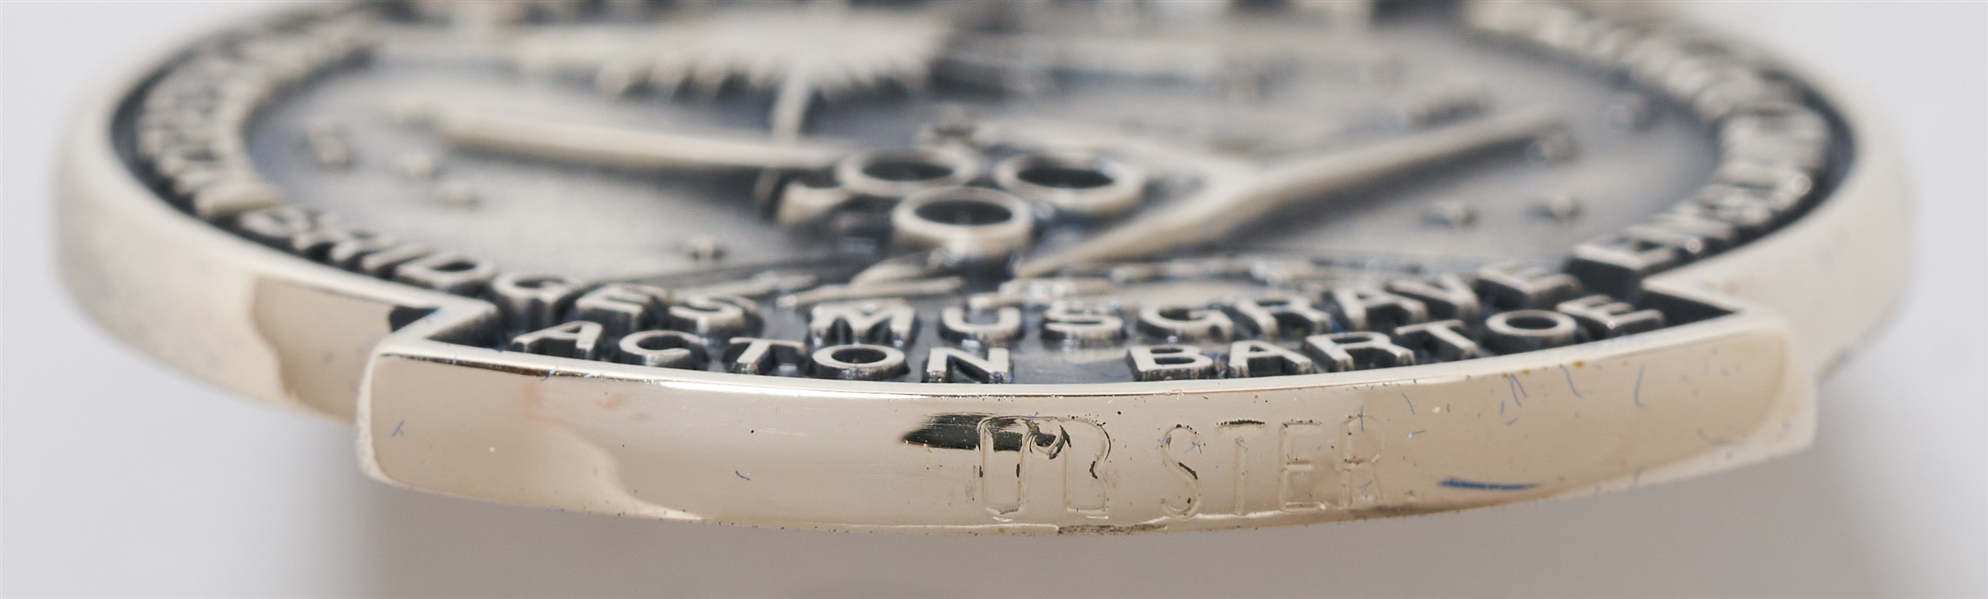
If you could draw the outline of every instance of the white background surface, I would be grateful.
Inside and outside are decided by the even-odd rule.
[[[93,83],[181,36],[256,7],[238,3],[140,2],[0,2],[0,269],[0,434],[5,434],[0,503],[0,588],[10,595],[642,595],[1193,596],[1238,595],[1644,596],[1719,595],[1977,596],[1988,594],[1987,387],[1984,382],[1988,264],[1988,3],[1719,3],[1686,7],[1732,29],[1750,29],[1783,52],[1798,53],[1871,97],[1896,125],[1912,161],[1916,195],[1913,284],[1895,320],[1874,345],[1822,388],[1819,442],[1805,454],[1725,474],[1603,497],[1424,517],[1289,529],[1103,538],[949,538],[777,531],[580,516],[433,497],[372,484],[354,466],[351,429],[250,404],[159,366],[89,324],[58,287],[50,247],[50,159],[69,107]]]

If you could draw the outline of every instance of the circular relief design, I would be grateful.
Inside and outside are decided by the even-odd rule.
[[[915,383],[1093,383],[1299,376],[1457,361],[1581,344],[1717,318],[1720,308],[1643,289],[1645,278],[1769,236],[1829,194],[1851,156],[1831,109],[1770,58],[1730,41],[1624,6],[1489,2],[1368,6],[1363,3],[885,3],[677,8],[644,4],[407,2],[300,10],[196,42],[129,97],[113,131],[129,167],[175,206],[230,232],[325,266],[495,303],[501,317],[449,342],[564,358],[753,375]]]

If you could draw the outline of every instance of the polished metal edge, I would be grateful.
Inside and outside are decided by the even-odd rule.
[[[98,93],[74,123],[63,156],[57,213],[64,280],[81,305],[110,332],[183,371],[261,401],[360,424],[361,461],[376,478],[427,490],[516,504],[649,517],[808,528],[973,533],[1101,533],[1265,526],[1413,514],[1607,491],[1721,470],[1803,448],[1813,435],[1815,381],[1833,370],[1888,313],[1904,284],[1905,193],[1900,159],[1864,104],[1809,74],[1810,85],[1830,99],[1858,147],[1858,157],[1833,194],[1798,221],[1742,248],[1653,277],[1645,287],[1733,307],[1734,315],[1612,341],[1475,361],[1349,373],[1260,379],[962,389],[940,385],[791,380],[641,368],[503,353],[430,340],[498,317],[491,304],[384,282],[310,263],[234,237],[167,206],[123,167],[110,144],[109,114],[144,69]],[[973,449],[906,442],[917,431],[969,421]],[[1439,402],[1458,424],[1411,428]],[[1282,447],[1318,440],[1315,451],[1248,453],[1250,441]],[[1715,368],[1748,373],[1738,382],[1700,378]],[[428,314],[395,332],[396,315]]]

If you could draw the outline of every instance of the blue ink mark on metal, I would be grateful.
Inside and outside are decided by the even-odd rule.
[[[740,471],[734,470],[735,475],[742,479],[747,481],[751,481],[751,479]]]
[[[1519,491],[1531,489],[1537,487],[1538,483],[1492,483],[1466,480],[1450,477],[1438,482],[1441,486],[1453,488],[1477,490],[1508,491]]]
[[[1636,382],[1632,394],[1632,398],[1636,406],[1640,408],[1647,408],[1640,400],[1640,388],[1645,369],[1645,366],[1639,366]]]
[[[1371,487],[1374,481],[1371,479],[1362,485],[1361,490],[1364,491]]]
[[[1416,410],[1412,401],[1404,392],[1401,395],[1407,404],[1410,411],[1411,415],[1416,415]]]
[[[1364,425],[1364,406],[1362,406],[1358,413],[1358,421],[1361,432],[1365,430]]]
[[[1563,364],[1560,368],[1565,376],[1569,389],[1577,399],[1582,398],[1581,393],[1575,385],[1571,377],[1571,372]]]
[[[1511,419],[1506,421],[1505,424],[1506,426],[1510,426],[1514,424],[1518,418],[1515,417]]]
[[[1515,376],[1508,373],[1504,375],[1508,382],[1508,388],[1511,393],[1512,401],[1522,408],[1524,407],[1520,397],[1529,397],[1522,384],[1517,381]]]
[[[390,436],[393,437],[398,437],[403,435],[402,427],[404,426],[405,421],[403,420],[398,423],[393,431]]]
[[[1407,433],[1407,437],[1406,440],[1411,440],[1416,435],[1427,431],[1427,429],[1422,429],[1420,430],[1414,431]]]

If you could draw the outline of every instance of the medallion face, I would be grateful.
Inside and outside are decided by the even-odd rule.
[[[1839,106],[1783,62],[1655,12],[1605,4],[1289,2],[660,3],[657,2],[399,2],[301,10],[198,39],[121,98],[107,131],[122,173],[210,230],[264,245],[225,250],[255,255],[248,326],[280,363],[281,396],[312,411],[359,418],[375,475],[418,487],[508,501],[654,516],[841,528],[1100,531],[1265,525],[1439,510],[1639,484],[1645,467],[1702,472],[1729,445],[1763,458],[1806,442],[1808,368],[1818,364],[1767,331],[1789,328],[1732,283],[1660,284],[1668,272],[1714,272],[1725,256],[1771,245],[1843,187],[1862,157]],[[537,456],[618,464],[623,478],[571,505],[540,491],[490,485],[555,466],[395,445],[420,430],[493,420],[554,422],[587,446]],[[894,466],[828,466],[785,483],[818,503],[800,508],[758,491],[691,491],[673,500],[639,491],[714,473],[762,483],[725,452],[800,466],[814,452],[846,459],[890,451]],[[903,513],[842,495],[862,474],[902,478],[949,464],[962,477],[910,495],[972,507]],[[1472,452],[1549,453],[1599,445],[1616,453],[1601,461],[1472,474]],[[1451,465],[1378,487],[1384,462],[1404,455]],[[1651,417],[1650,395],[1669,399],[1718,395],[1730,402]],[[491,426],[464,448],[537,438],[531,424]],[[503,417],[463,401],[480,393],[529,406]],[[1452,435],[1442,448],[1400,453],[1430,429]],[[1519,435],[1527,399],[1557,414]],[[1694,429],[1712,445],[1635,439]],[[331,345],[349,350],[312,367],[296,357]],[[846,437],[823,445],[725,436]],[[1586,394],[1614,394],[1610,410],[1580,407]],[[822,419],[875,424],[859,434]]]

